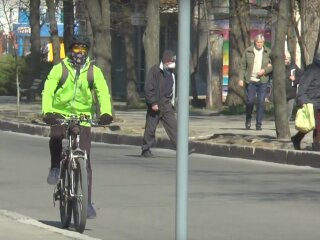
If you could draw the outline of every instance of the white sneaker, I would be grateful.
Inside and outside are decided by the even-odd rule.
[[[59,176],[60,170],[59,168],[53,168],[49,170],[49,173],[47,179],[47,183],[50,185],[55,185],[57,184],[59,180]]]

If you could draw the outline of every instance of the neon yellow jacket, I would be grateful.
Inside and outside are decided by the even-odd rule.
[[[92,119],[93,98],[87,77],[90,60],[88,57],[84,67],[80,70],[80,74],[76,85],[74,80],[75,76],[75,70],[69,60],[69,58],[63,60],[69,71],[68,77],[63,85],[57,89],[60,80],[62,76],[62,63],[55,64],[47,77],[42,94],[42,113],[45,114],[49,112],[61,114],[67,116],[73,114],[79,115],[84,114],[89,115]],[[95,91],[100,107],[100,115],[106,113],[112,116],[110,93],[104,76],[100,68],[94,65],[93,72],[94,80],[92,89]]]

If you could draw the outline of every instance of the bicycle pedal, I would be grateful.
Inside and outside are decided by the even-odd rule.
[[[57,189],[57,186],[54,190],[53,197],[53,201],[55,206],[55,201],[60,200],[60,191],[61,193],[60,189]]]

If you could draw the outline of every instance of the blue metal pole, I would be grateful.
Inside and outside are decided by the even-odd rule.
[[[23,56],[24,54],[24,40],[22,36],[21,36],[19,37],[18,38],[18,56]]]
[[[178,67],[178,79],[177,83],[178,87],[178,119],[177,154],[177,168],[176,191],[176,240],[187,240],[187,226],[188,180],[188,162],[189,158],[188,153],[188,137],[189,127],[188,123],[189,115],[189,99],[190,59],[190,0],[181,0],[179,3],[179,21],[178,44],[178,55],[177,59]]]

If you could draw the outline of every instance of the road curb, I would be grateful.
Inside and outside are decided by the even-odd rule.
[[[301,166],[308,166],[316,168],[320,168],[320,152],[308,151],[304,150],[302,151],[286,149],[272,149],[268,148],[247,146],[231,144],[222,144],[194,141],[190,141],[190,147],[195,148],[195,153],[199,153],[208,155],[238,158],[277,163]],[[16,132],[48,137],[51,129],[47,126],[42,126],[31,124],[0,120],[0,130]],[[97,142],[115,144],[132,145],[139,146],[142,142],[142,136],[133,136],[121,134],[92,131],[92,141]],[[163,138],[157,138],[156,147],[161,148],[172,149],[172,145],[169,139]]]
[[[46,233],[46,235],[53,233],[54,234],[59,234],[69,239],[80,240],[101,240],[100,238],[96,238],[88,236],[88,235],[59,228],[48,225],[27,216],[14,212],[2,209],[0,209],[0,219],[3,218],[7,222],[6,218],[10,219],[19,223],[22,224],[28,225],[51,233]],[[19,231],[20,229],[17,225],[16,223],[14,226],[12,226],[13,231]],[[50,239],[54,239],[51,237],[55,235],[53,235],[47,238]],[[21,234],[27,234],[27,232],[21,232]],[[25,236],[25,239],[27,239],[27,236]]]

